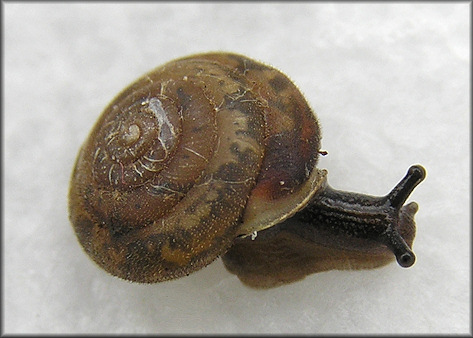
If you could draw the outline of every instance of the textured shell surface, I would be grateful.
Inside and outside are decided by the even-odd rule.
[[[172,61],[144,75],[120,93],[106,108],[94,126],[78,155],[72,177],[69,195],[70,217],[80,243],[95,262],[113,275],[136,282],[157,282],[184,276],[210,263],[226,251],[236,237],[264,229],[289,217],[299,210],[324,183],[326,171],[316,169],[320,143],[320,132],[317,120],[301,93],[287,77],[277,70],[241,55],[226,53],[209,53],[195,55]]]

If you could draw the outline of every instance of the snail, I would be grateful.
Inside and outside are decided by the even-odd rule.
[[[414,215],[418,208],[415,201],[403,206],[410,193],[425,178],[426,172],[422,166],[415,164],[387,196],[377,197],[335,190],[327,183],[327,170],[317,168],[318,156],[322,154],[319,122],[301,93],[288,77],[274,68],[241,55],[229,53],[206,53],[175,59],[144,75],[125,89],[105,108],[79,152],[72,174],[69,191],[69,215],[78,240],[87,254],[101,267],[112,275],[134,282],[155,283],[182,277],[202,268],[221,256],[226,267],[248,286],[259,288],[272,287],[299,280],[312,273],[334,269],[366,269],[385,265],[396,258],[401,267],[414,265],[415,257],[412,248],[415,232]]]

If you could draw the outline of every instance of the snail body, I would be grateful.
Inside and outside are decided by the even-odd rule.
[[[89,256],[100,266],[111,274],[130,281],[152,283],[182,277],[207,265],[222,254],[228,269],[250,286],[268,287],[302,278],[307,274],[328,269],[330,264],[312,267],[291,280],[279,276],[281,269],[275,266],[261,278],[262,268],[270,262],[256,259],[262,254],[274,260],[278,252],[290,242],[319,243],[320,231],[331,233],[330,227],[350,215],[353,205],[362,211],[359,204],[346,201],[330,212],[320,206],[347,197],[329,187],[326,179],[327,171],[316,168],[320,147],[320,130],[318,121],[301,93],[285,75],[273,68],[240,55],[227,53],[208,53],[177,59],[157,68],[139,79],[124,90],[106,107],[80,151],[73,171],[69,193],[70,218],[79,241]],[[404,180],[409,182],[408,189],[394,189],[406,198],[397,198],[395,207],[388,208],[389,203],[363,197],[363,206],[372,208],[373,204],[388,212],[391,222],[379,222],[396,234],[387,241],[381,228],[359,240],[348,221],[333,235],[326,236],[332,250],[360,251],[360,246],[369,253],[359,259],[359,268],[385,264],[392,260],[392,255],[414,257],[410,249],[415,233],[413,216],[418,208],[411,204],[401,207],[408,195],[425,176],[425,170],[416,165]],[[376,264],[366,264],[374,251],[381,252]],[[291,262],[280,257],[278,264],[290,266]],[[288,221],[304,224],[297,231]],[[314,219],[323,219],[321,228],[313,225]]]

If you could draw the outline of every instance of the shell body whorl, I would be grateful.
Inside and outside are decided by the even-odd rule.
[[[184,276],[208,264],[225,252],[238,234],[246,234],[287,218],[303,206],[324,180],[325,172],[315,169],[320,145],[320,133],[317,120],[302,95],[287,77],[275,69],[240,55],[223,53],[197,55],[172,61],[143,76],[118,95],[101,115],[79,153],[72,176],[69,197],[70,217],[80,243],[95,262],[113,275],[136,282],[157,282]]]

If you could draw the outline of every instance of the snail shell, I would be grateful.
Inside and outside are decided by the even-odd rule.
[[[320,145],[320,132],[317,120],[301,93],[287,77],[275,69],[240,55],[225,53],[212,53],[191,56],[172,61],[141,77],[118,95],[101,115],[79,153],[72,176],[69,194],[70,218],[80,243],[94,261],[111,274],[131,281],[152,283],[184,276],[208,264],[227,251],[236,237],[265,229],[286,219],[304,207],[325,181],[326,171],[316,169]]]

